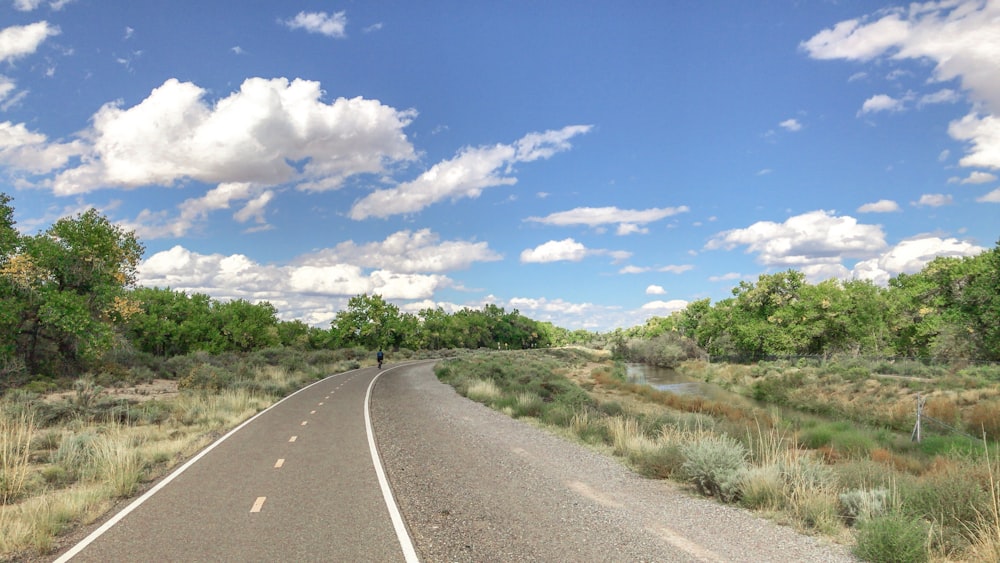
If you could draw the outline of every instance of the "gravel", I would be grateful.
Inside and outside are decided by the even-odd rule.
[[[847,548],[802,534],[738,508],[693,496],[683,485],[640,477],[613,459],[457,395],[452,388],[435,380],[430,363],[387,372],[378,383],[371,401],[374,428],[386,471],[417,551],[423,561],[669,561],[838,562],[856,561]]]

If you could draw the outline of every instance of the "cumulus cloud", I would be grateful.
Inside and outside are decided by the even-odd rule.
[[[392,234],[382,241],[358,244],[353,241],[343,242],[331,248],[301,256],[294,261],[297,266],[325,266],[333,264],[348,263],[370,268],[383,268],[402,273],[432,272],[437,273],[466,269],[478,262],[488,262],[501,260],[502,256],[490,249],[486,242],[474,242],[457,240],[441,241],[440,236],[429,229],[415,231],[404,230]]]
[[[912,274],[918,272],[929,262],[938,256],[951,257],[963,257],[976,255],[984,251],[983,247],[953,238],[942,239],[936,236],[925,236],[903,241],[876,257],[859,262],[853,267],[852,278],[870,280],[880,285],[886,285],[890,278],[901,273]]]
[[[50,25],[46,20],[34,23],[22,26],[12,26],[0,30],[0,62],[7,62],[12,61],[35,52],[41,43],[49,37],[60,34],[60,27]]]
[[[72,158],[81,154],[86,149],[81,141],[75,141],[68,143],[50,143],[45,135],[28,130],[24,124],[14,124],[8,121],[0,123],[0,163],[34,174],[44,174],[64,166]]]
[[[868,17],[844,21],[818,33],[799,46],[815,59],[839,59],[867,61],[882,57],[892,60],[930,61],[934,65],[932,79],[939,82],[957,80],[976,105],[971,113],[950,125],[948,131],[953,138],[969,143],[968,153],[960,162],[962,166],[1000,168],[1000,127],[995,116],[1000,104],[1000,3],[980,0],[951,0],[938,2],[913,3],[907,8],[901,7],[881,10]],[[927,103],[954,101],[955,96],[943,90],[921,99]],[[873,102],[870,110],[894,108],[893,98],[883,95]]]
[[[860,213],[883,213],[896,212],[900,210],[899,206],[895,201],[883,199],[878,201],[864,204],[856,210]]]
[[[549,158],[556,153],[567,150],[571,147],[568,139],[590,131],[591,125],[576,125],[540,133],[529,133],[514,143],[463,149],[457,156],[436,164],[412,181],[402,183],[395,187],[377,190],[356,202],[348,214],[352,219],[361,220],[372,217],[387,217],[399,214],[414,213],[445,199],[477,198],[486,188],[516,184],[517,179],[511,175],[511,166],[517,163]]]
[[[544,263],[562,261],[569,261],[576,262],[580,261],[587,256],[588,250],[584,245],[571,238],[567,238],[559,241],[549,241],[533,249],[527,249],[523,251],[520,256],[521,263]]]
[[[283,23],[291,29],[302,29],[310,33],[315,33],[324,35],[329,37],[340,38],[346,37],[346,29],[347,19],[345,10],[331,14],[324,12],[300,12],[293,18],[284,21]]]
[[[948,194],[922,194],[918,201],[911,202],[912,205],[920,207],[939,207],[953,204],[953,197]]]
[[[666,294],[666,290],[662,286],[656,285],[649,285],[644,292],[648,295],[661,295]]]
[[[201,254],[178,245],[168,250],[155,253],[139,265],[139,282],[144,286],[165,287],[191,293],[203,293],[220,300],[241,299],[256,301],[269,300],[286,314],[300,316],[309,314],[332,317],[337,309],[321,304],[321,300],[340,297],[345,299],[361,293],[378,294],[388,300],[429,299],[438,290],[453,283],[447,276],[434,273],[395,272],[383,268],[370,270],[354,264],[313,261],[287,265],[260,264],[243,255]]]
[[[738,246],[747,246],[747,252],[756,253],[758,262],[770,266],[792,266],[799,267],[814,264],[836,264],[846,257],[866,258],[886,248],[885,235],[880,226],[860,224],[851,216],[836,216],[830,211],[819,210],[788,218],[784,223],[765,221],[758,222],[744,229],[734,229],[716,234],[706,245],[706,249],[723,249],[730,250]]]
[[[902,100],[893,98],[884,94],[880,94],[871,97],[865,101],[857,114],[860,115],[885,111],[893,112],[902,110],[904,106]]]
[[[969,147],[966,155],[959,160],[959,164],[966,167],[990,168],[995,169],[1000,168],[1000,120],[993,115],[980,115],[976,113],[970,113],[961,119],[954,121],[949,124],[948,132],[954,139],[968,143]]]
[[[93,126],[85,135],[91,147],[79,166],[62,171],[52,182],[54,192],[61,195],[81,193],[109,185],[130,188],[147,185],[171,185],[186,178],[208,183],[248,182],[265,185],[299,182],[299,189],[317,191],[339,187],[345,178],[357,174],[382,172],[389,163],[415,159],[414,151],[403,132],[416,113],[396,110],[375,100],[340,98],[328,104],[320,100],[323,94],[317,81],[250,78],[237,91],[209,106],[204,100],[205,90],[193,84],[169,79],[135,107],[123,109],[120,103],[105,104],[92,118]]]
[[[543,263],[565,261],[578,262],[589,256],[610,256],[615,263],[621,262],[631,257],[632,253],[627,251],[600,249],[589,249],[572,238],[568,238],[558,241],[552,240],[532,249],[523,250],[519,258],[522,263]],[[627,266],[621,273],[632,273]]]
[[[617,233],[623,235],[634,233],[645,233],[649,231],[643,225],[675,215],[690,211],[686,205],[677,207],[653,208],[642,210],[634,210],[620,209],[616,207],[582,207],[560,212],[553,213],[544,217],[528,217],[526,221],[558,226],[566,226],[583,225],[594,228],[609,224],[618,224]]]

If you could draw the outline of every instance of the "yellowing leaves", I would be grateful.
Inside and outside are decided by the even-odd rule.
[[[35,263],[29,255],[23,254],[16,254],[9,259],[0,269],[0,276],[9,279],[18,287],[25,290],[35,289],[41,286],[50,276],[46,270]]]

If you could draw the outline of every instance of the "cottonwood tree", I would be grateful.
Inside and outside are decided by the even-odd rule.
[[[19,237],[14,249],[7,248],[2,263],[4,306],[3,323],[13,336],[14,353],[32,373],[52,374],[70,374],[91,364],[112,346],[117,328],[139,308],[127,291],[135,285],[138,265],[144,250],[133,233],[113,224],[92,209],[74,217],[60,219],[42,234]]]

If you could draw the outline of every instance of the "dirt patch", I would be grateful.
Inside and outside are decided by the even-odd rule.
[[[176,397],[179,393],[177,380],[155,379],[151,382],[122,387],[107,388],[101,392],[101,396],[105,396],[137,402],[145,402],[153,399],[166,400]],[[78,393],[75,391],[64,391],[60,392],[47,394],[43,399],[47,402],[59,402],[73,397]]]

